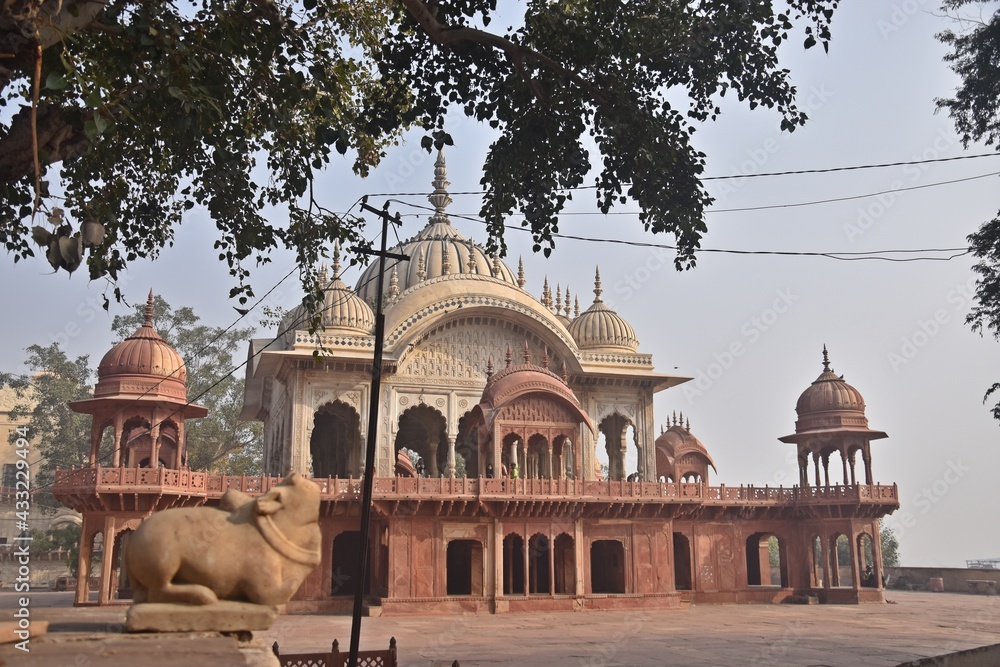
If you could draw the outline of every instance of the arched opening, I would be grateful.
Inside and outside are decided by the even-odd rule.
[[[512,462],[516,462],[519,470],[519,477],[524,468],[521,451],[522,444],[520,435],[512,432],[506,434],[502,440],[501,463],[502,469],[496,473],[498,477],[509,475]]]
[[[594,594],[625,594],[625,557],[623,544],[616,540],[597,540],[591,543],[591,589]]]
[[[314,427],[310,439],[310,452],[312,460],[312,476],[320,478],[325,477],[361,477],[363,460],[360,432],[360,417],[354,408],[338,400],[321,406],[314,414]]]
[[[553,443],[553,462],[555,477],[560,478],[571,479],[575,479],[574,468],[575,465],[573,447],[573,441],[567,436],[561,435],[556,437]]]
[[[536,595],[547,595],[551,593],[550,539],[545,535],[537,533],[529,539],[529,594]]]
[[[125,421],[122,428],[120,447],[123,454],[124,467],[155,467],[150,465],[151,449],[150,422],[144,418],[136,416]]]
[[[574,538],[568,534],[562,533],[555,538],[554,545],[555,594],[568,595],[576,594],[576,559]]]
[[[675,590],[691,590],[693,587],[691,563],[691,553],[690,542],[687,536],[682,533],[674,532],[673,537],[674,570],[675,580]]]
[[[811,541],[812,562],[811,573],[811,586],[814,588],[822,588],[824,585],[824,571],[823,548],[822,540],[819,536],[815,536]]]
[[[437,410],[429,406],[422,404],[408,409],[401,415],[395,443],[395,453],[404,447],[418,453],[426,465],[425,476],[438,477],[446,470],[448,447],[445,417]]]
[[[695,472],[687,472],[681,476],[681,482],[684,483],[697,484],[701,484],[703,480],[702,476]]]
[[[753,586],[788,586],[787,561],[784,543],[777,536],[767,533],[755,533],[747,539],[746,550],[748,585]]]
[[[878,588],[881,567],[875,556],[873,538],[867,533],[862,532],[857,539],[857,550],[859,562],[860,583],[862,587],[871,588]]]
[[[159,432],[158,457],[165,467],[176,469],[180,468],[182,463],[179,458],[179,426],[172,420],[166,420],[160,424]]]
[[[453,540],[447,543],[446,565],[447,595],[483,595],[483,546],[478,540]]]
[[[511,533],[504,538],[503,543],[503,594],[508,595],[524,595],[525,591],[524,564],[524,540],[519,534]]]
[[[535,434],[530,437],[528,442],[526,467],[524,477],[536,479],[541,478],[551,478],[548,443],[545,437],[540,434]]]
[[[133,591],[124,566],[125,560],[125,554],[128,547],[128,542],[133,530],[128,528],[116,534],[114,549],[112,556],[112,581],[108,582],[111,599],[119,599],[123,600],[132,599]]]
[[[604,447],[608,462],[608,478],[617,481],[623,481],[627,475],[626,466],[626,456],[628,452],[628,445],[630,441],[634,441],[634,430],[630,421],[620,413],[616,412],[604,417],[599,426],[599,433],[604,436]]]
[[[470,424],[472,412],[468,411],[459,420],[456,442],[455,477],[472,477],[485,476],[485,467],[480,469],[479,445],[476,431]],[[493,460],[488,456],[486,460]]]
[[[331,596],[351,596],[355,594],[360,570],[359,556],[360,536],[360,531],[345,531],[336,536],[333,541],[331,573]]]
[[[852,580],[852,559],[850,542],[846,535],[840,534],[834,537],[831,551],[834,566],[831,575],[831,585],[834,587],[850,587]]]

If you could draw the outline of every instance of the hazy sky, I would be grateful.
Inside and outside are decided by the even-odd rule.
[[[701,252],[697,269],[677,274],[669,251],[562,240],[549,260],[532,255],[526,233],[508,232],[510,266],[523,253],[531,292],[540,294],[544,275],[579,295],[582,309],[592,302],[594,264],[600,263],[606,301],[635,326],[642,352],[652,353],[658,371],[690,375],[697,380],[657,395],[656,416],[661,424],[673,410],[683,411],[719,466],[712,484],[777,484],[798,478],[792,448],[776,439],[794,431],[796,398],[821,372],[821,348],[827,343],[834,369],[865,396],[870,427],[890,434],[872,445],[874,474],[881,483],[899,483],[903,508],[887,520],[899,535],[903,564],[961,566],[967,558],[1000,557],[1000,506],[994,501],[994,472],[1000,468],[999,428],[981,401],[987,386],[1000,379],[1000,344],[972,333],[964,324],[973,286],[970,259],[908,262],[841,261],[820,257],[742,256]],[[726,104],[721,120],[696,132],[696,143],[708,156],[708,175],[724,176],[892,162],[988,153],[982,145],[963,150],[946,115],[934,113],[934,98],[949,95],[957,84],[933,35],[952,24],[937,15],[937,2],[843,3],[835,19],[830,54],[793,45],[783,52],[811,121],[792,135],[779,133],[777,115]],[[1000,156],[938,164],[807,175],[712,181],[709,189],[717,199],[703,248],[832,252],[965,247],[965,237],[1000,209]],[[110,319],[126,308],[99,309],[103,284],[88,284],[85,276],[52,275],[42,260],[0,264],[0,312],[5,313],[0,370],[20,371],[26,345],[60,340],[70,355],[90,354],[94,365],[111,344]],[[124,287],[129,300],[140,302],[151,287],[175,306],[190,305],[210,324],[226,326],[237,317],[226,297],[232,281],[212,250],[213,229],[202,211],[195,210],[159,261],[132,265]],[[364,193],[429,192],[433,161],[413,139],[392,152],[381,167],[365,182],[351,175],[347,163],[334,165],[320,188],[325,206],[342,211]],[[671,244],[673,238],[644,235],[633,215],[600,216],[589,193],[577,193],[573,211],[559,223],[562,233]],[[491,133],[470,120],[454,118],[455,147],[448,150],[449,181],[453,192],[478,190],[481,165]],[[255,274],[255,290],[262,295],[294,266],[290,254],[275,254],[272,264]],[[401,237],[411,237],[425,222],[425,212],[395,201],[391,206],[405,215]],[[270,303],[290,308],[300,296],[293,277],[277,290]],[[455,196],[450,212],[474,215],[480,207],[477,196]],[[482,224],[452,219],[465,234],[483,241]],[[806,206],[788,205],[882,192],[877,196]],[[422,197],[406,196],[393,199],[425,206]],[[784,207],[734,212],[721,210],[777,205]],[[934,186],[989,173],[990,177]],[[830,461],[835,481],[840,461]]]

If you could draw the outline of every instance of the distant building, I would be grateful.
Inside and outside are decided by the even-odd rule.
[[[603,302],[600,275],[596,275],[593,302],[584,312],[558,284],[554,296],[547,278],[538,300],[528,292],[522,266],[515,272],[450,226],[444,157],[435,164],[433,215],[420,233],[392,250],[412,259],[386,269],[384,362],[377,434],[370,578],[358,579],[360,477],[364,469],[378,267],[369,267],[353,290],[342,281],[337,255],[325,288],[321,332],[311,335],[303,307],[288,313],[274,339],[251,341],[243,418],[264,422],[264,478],[223,477],[186,470],[183,419],[199,415],[186,401],[180,360],[170,355],[148,321],[126,352],[114,348],[105,358],[93,401],[74,403],[74,409],[95,415],[90,468],[59,473],[55,494],[84,513],[83,565],[89,542],[102,533],[113,549],[105,549],[100,597],[108,603],[124,590],[117,568],[130,531],[152,512],[170,506],[215,503],[227,487],[259,494],[292,470],[312,476],[322,489],[323,562],[303,584],[289,610],[346,612],[357,586],[363,586],[369,603],[385,613],[536,611],[680,606],[684,602],[774,602],[801,595],[839,603],[883,601],[878,519],[899,507],[897,488],[873,484],[870,442],[887,434],[869,429],[862,396],[831,369],[825,349],[822,372],[798,400],[795,433],[781,438],[798,452],[799,484],[789,488],[710,486],[716,463],[682,417],[672,416],[657,430],[652,397],[690,379],[656,372],[630,323]],[[114,428],[113,467],[99,467],[101,432]],[[600,478],[598,446],[608,455],[608,479]]]

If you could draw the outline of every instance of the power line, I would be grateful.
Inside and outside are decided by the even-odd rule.
[[[1000,152],[994,152],[985,154],[967,155],[944,158],[866,164],[835,167],[746,174],[735,174],[729,175],[700,177],[701,181],[731,180],[736,179],[826,173],[894,167],[948,162],[993,157],[1000,157]],[[398,192],[396,193],[368,193],[371,197],[429,196],[431,192]],[[447,193],[451,196],[462,195],[483,195],[484,191],[458,191]],[[560,190],[573,190],[596,189],[598,185],[583,185],[556,189]]]
[[[695,252],[743,255],[804,256],[813,256],[845,261],[876,260],[900,262],[923,261],[948,261],[973,252],[969,247],[949,248],[897,249],[860,252],[833,252],[749,250],[707,248],[697,248]],[[677,250],[677,246],[666,244],[618,239],[588,237],[557,233],[552,233],[552,237],[585,242],[604,243],[637,247]],[[918,257],[902,258],[882,257],[878,255],[896,254],[933,253],[954,252],[950,257]],[[396,203],[421,209],[434,210],[430,207],[411,203],[402,200],[394,199]],[[471,216],[450,214],[450,216],[469,220],[483,224],[487,224],[484,220]],[[504,224],[505,229],[531,233],[528,228]]]

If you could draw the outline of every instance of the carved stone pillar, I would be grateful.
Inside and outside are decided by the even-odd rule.
[[[426,462],[428,463],[427,467],[429,472],[429,476],[434,478],[439,477],[439,473],[437,460],[437,456],[439,444],[439,436],[431,435],[428,444],[430,461]]]
[[[456,471],[456,435],[447,435],[448,444],[446,476],[454,479]]]

